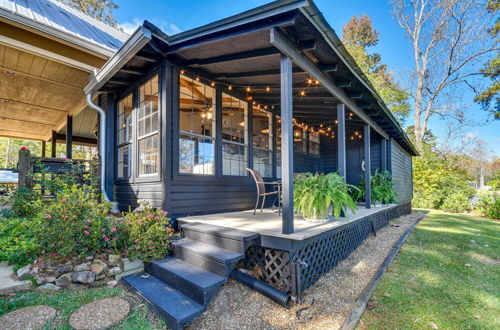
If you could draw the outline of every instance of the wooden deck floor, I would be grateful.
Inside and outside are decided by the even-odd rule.
[[[281,216],[279,216],[277,210],[265,209],[261,214],[259,210],[256,215],[253,215],[253,210],[249,210],[236,212],[221,213],[206,215],[182,217],[177,219],[180,223],[199,222],[230,228],[248,231],[258,233],[265,236],[284,238],[290,240],[303,240],[329,230],[333,228],[365,217],[396,205],[397,204],[374,206],[368,210],[362,206],[354,213],[348,212],[347,218],[340,218],[337,220],[331,220],[320,223],[313,223],[303,219],[300,215],[296,215],[294,221],[295,233],[288,235],[281,234],[282,223]]]

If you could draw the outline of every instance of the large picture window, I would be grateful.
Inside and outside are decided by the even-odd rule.
[[[158,92],[159,86],[158,74],[139,87],[139,98],[137,120],[138,167],[138,176],[158,174],[159,170],[159,117],[158,110],[159,106],[158,97]]]
[[[180,133],[179,140],[179,173],[185,173],[207,175],[211,175],[215,174],[214,163],[215,121],[215,89],[209,86],[187,76],[180,74],[180,82],[179,101],[180,99],[179,124]]]
[[[131,153],[132,131],[132,116],[133,108],[132,95],[131,93],[118,102],[117,128],[118,132],[117,145],[118,152],[117,171],[117,178],[129,178],[131,175]]]
[[[222,147],[223,167],[222,171],[223,175],[242,176],[246,176],[248,140],[247,142],[248,130],[248,103],[226,94],[222,94]]]
[[[260,109],[260,107],[254,107],[253,110],[253,150],[253,168],[257,171],[264,177],[272,177],[272,143],[273,139],[272,132],[272,114]]]

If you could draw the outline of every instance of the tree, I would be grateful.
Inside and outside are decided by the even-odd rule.
[[[410,107],[408,101],[408,97],[394,79],[391,71],[381,61],[381,56],[377,53],[372,54],[368,52],[368,48],[377,45],[379,38],[379,33],[372,26],[371,19],[367,16],[363,14],[359,19],[355,16],[342,28],[342,40],[345,46],[381,97],[400,122],[404,123],[408,116]]]
[[[412,46],[414,63],[409,84],[410,95],[414,104],[414,131],[417,148],[422,150],[423,144],[423,136],[427,129],[429,121],[437,115],[446,119],[453,118],[463,120],[463,107],[458,101],[463,93],[459,93],[458,88],[466,85],[470,85],[472,80],[479,75],[478,63],[493,52],[498,50],[498,43],[491,40],[488,33],[488,27],[493,18],[493,14],[486,9],[485,0],[393,0],[393,15],[405,32]]]
[[[104,22],[112,26],[116,27],[117,23],[116,19],[113,14],[113,10],[120,8],[113,0],[60,0],[61,2],[74,8],[94,18]]]
[[[482,74],[493,81],[490,86],[476,96],[474,100],[482,105],[484,109],[488,110],[492,114],[494,119],[500,120],[500,83],[498,80],[500,77],[500,51],[496,57],[487,62],[485,66],[481,70]],[[494,27],[490,29],[490,34],[498,43],[498,34],[500,30],[500,18],[497,18]],[[489,0],[487,8],[491,13],[497,13],[500,9],[500,5],[499,1]]]

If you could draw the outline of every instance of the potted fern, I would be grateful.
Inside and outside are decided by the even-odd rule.
[[[349,208],[354,212],[357,208],[355,202],[349,194],[349,190],[358,189],[346,183],[343,177],[337,173],[321,174],[316,174],[308,173],[303,177],[296,179],[294,185],[294,207],[296,212],[301,214],[305,219],[313,221],[326,221],[330,216],[337,218]]]
[[[374,205],[376,205],[378,201],[382,204],[398,203],[397,195],[393,187],[393,183],[390,177],[390,173],[388,171],[380,172],[377,170],[374,175],[372,175],[370,180],[371,190],[371,198]],[[357,186],[357,190],[351,190],[350,193],[354,200],[359,201],[364,200],[365,190],[364,177],[361,177],[358,185]]]

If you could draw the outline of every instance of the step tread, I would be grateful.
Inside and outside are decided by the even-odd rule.
[[[209,271],[203,269],[186,262],[174,257],[168,257],[162,260],[152,262],[157,266],[177,275],[185,280],[186,280],[201,288],[207,290],[214,287],[217,287],[225,283],[227,280],[226,278]]]
[[[184,223],[180,225],[182,229],[187,229],[205,233],[226,238],[243,241],[250,241],[258,238],[260,234],[253,232],[230,228],[198,222],[191,223]]]
[[[226,264],[232,262],[237,261],[244,257],[243,253],[238,253],[211,245],[207,244],[187,238],[183,238],[183,239],[173,242],[174,248],[180,247],[186,250],[199,256],[214,260],[218,262]]]
[[[125,282],[136,290],[152,304],[156,306],[175,320],[179,324],[169,324],[169,326],[173,326],[184,325],[191,321],[199,315],[204,312],[205,308],[180,292],[152,275],[145,273],[140,273],[138,274],[130,275],[123,278]],[[140,276],[148,276],[147,278],[143,278]]]

